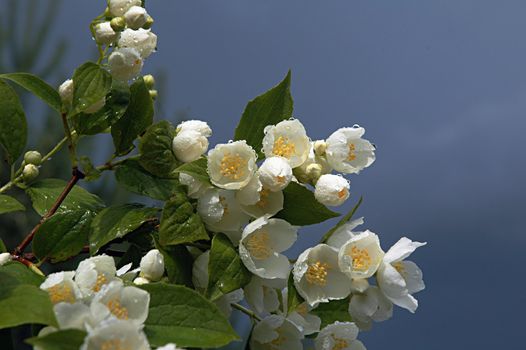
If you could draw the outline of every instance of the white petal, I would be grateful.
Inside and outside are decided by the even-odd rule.
[[[423,279],[423,274],[419,267],[415,263],[411,261],[402,261],[403,268],[401,273],[405,280],[407,285],[408,292],[411,294],[416,293],[426,288]]]
[[[427,244],[427,242],[415,242],[411,240],[406,237],[403,237],[389,249],[385,255],[384,260],[387,263],[391,263],[403,260],[409,256],[419,247],[423,246]]]
[[[339,227],[331,236],[328,240],[327,244],[333,247],[338,249],[345,243],[354,236],[360,232],[353,232],[356,227],[364,224],[364,218],[362,217],[355,220],[353,220]]]

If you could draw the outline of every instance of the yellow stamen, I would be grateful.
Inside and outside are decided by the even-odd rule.
[[[120,339],[110,339],[103,342],[100,347],[100,350],[130,350],[131,348],[130,344],[127,342]]]
[[[290,158],[295,152],[295,147],[294,143],[290,142],[288,138],[287,137],[279,136],[277,140],[274,142],[273,149],[272,153],[277,156],[280,156],[286,158]]]
[[[104,274],[99,273],[97,276],[96,282],[92,289],[95,292],[99,292],[100,290],[108,281]]]
[[[307,315],[308,311],[307,305],[305,302],[300,304],[296,307],[296,312],[302,316],[305,317]]]
[[[344,188],[337,193],[337,194],[340,199],[345,197],[347,195],[348,191],[346,188]]]
[[[228,204],[225,197],[221,196],[219,196],[219,200],[221,205],[222,205],[223,209],[223,216],[228,215],[229,211],[228,206]]]
[[[327,263],[323,263],[319,261],[315,263],[310,265],[309,266],[306,273],[306,279],[308,283],[313,284],[320,286],[325,286],[327,283],[327,278],[329,266]]]
[[[364,271],[368,269],[372,263],[372,260],[367,250],[365,249],[360,249],[356,246],[352,246],[350,253],[350,255],[348,251],[347,254],[352,257],[352,266],[354,270]]]
[[[346,349],[349,345],[347,341],[341,338],[336,337],[334,334],[332,336],[334,340],[335,343],[333,347],[332,346],[332,350],[341,350]]]
[[[271,343],[272,346],[274,347],[274,346],[278,347],[282,345],[286,342],[287,338],[278,330],[276,330],[278,333],[278,338],[274,339]]]
[[[392,263],[392,265],[400,274],[404,274],[405,272],[405,268],[402,262],[394,262],[396,263]]]
[[[107,306],[110,311],[113,315],[119,319],[124,319],[124,320],[128,319],[128,310],[120,304],[120,301],[116,299],[111,299],[107,304]]]
[[[259,231],[252,234],[246,239],[245,244],[246,248],[255,259],[266,259],[270,257],[272,253],[271,247],[270,249],[269,244],[270,239],[268,233],[263,231]]]
[[[230,154],[229,152],[226,152],[223,157],[220,164],[220,171],[221,175],[228,178],[232,180],[238,180],[244,176],[244,172],[243,168],[247,166],[247,161],[241,157],[238,153],[234,154]]]
[[[73,292],[70,286],[65,283],[61,283],[51,287],[47,290],[53,304],[56,304],[60,302],[75,303],[75,297]]]
[[[349,152],[347,160],[350,161],[352,161],[356,159],[356,155],[355,151],[356,147],[353,143],[350,143],[348,147],[349,147]]]
[[[268,202],[268,197],[270,193],[270,191],[266,189],[263,189],[259,192],[260,196],[260,200],[255,204],[259,207],[263,209],[267,206]]]

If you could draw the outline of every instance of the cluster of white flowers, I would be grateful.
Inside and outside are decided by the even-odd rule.
[[[242,290],[238,290],[224,296],[215,303],[229,316],[231,310],[228,304],[244,298],[255,312],[265,318],[254,327],[251,343],[252,349],[301,349],[303,336],[318,333],[315,343],[316,349],[366,349],[356,338],[360,329],[369,329],[373,320],[382,321],[391,318],[394,304],[414,312],[418,306],[412,294],[424,289],[421,270],[413,263],[405,260],[416,248],[425,244],[412,241],[404,237],[385,254],[381,247],[378,236],[369,230],[358,232],[353,231],[358,225],[363,224],[363,219],[354,220],[338,228],[327,242],[305,250],[292,266],[284,252],[295,243],[299,228],[273,216],[283,209],[284,201],[283,192],[292,181],[304,186],[314,186],[315,199],[327,206],[342,205],[350,196],[350,183],[342,174],[357,174],[375,161],[375,147],[367,140],[363,139],[364,128],[356,126],[338,129],[325,140],[311,142],[302,123],[295,118],[265,127],[262,152],[266,158],[258,163],[257,152],[243,140],[216,145],[206,156],[210,183],[204,183],[188,174],[181,173],[179,179],[187,187],[189,196],[197,200],[197,210],[209,231],[225,233],[238,249],[242,262],[253,275],[251,282]],[[205,155],[211,130],[205,122],[193,120],[179,124],[173,143],[173,152],[181,162],[192,162]],[[350,297],[348,310],[354,322],[337,322],[320,329],[321,319],[310,312],[322,303]],[[205,289],[208,282],[209,251],[205,251],[194,262],[194,285],[199,289]],[[304,300],[293,312],[286,312],[287,277],[292,273],[295,288]],[[375,277],[376,284],[369,281]]]
[[[50,326],[43,328],[38,335],[46,335],[61,329],[80,329],[88,333],[80,350],[110,349],[149,350],[150,346],[142,328],[147,317],[150,299],[148,292],[136,287],[128,285],[127,281],[135,275],[139,270],[130,271],[131,263],[117,271],[113,257],[105,255],[99,255],[81,261],[76,271],[64,271],[50,274],[42,284],[40,288],[48,292],[58,324],[58,329]],[[164,264],[159,261],[154,251],[148,253],[141,261],[141,275],[159,280],[164,272]],[[168,344],[161,349],[168,350],[176,350],[175,344]]]

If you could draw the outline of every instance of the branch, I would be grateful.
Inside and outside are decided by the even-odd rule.
[[[256,313],[249,309],[244,307],[241,305],[236,303],[232,303],[231,306],[236,309],[246,314],[252,318],[258,321],[261,321],[262,319]]]

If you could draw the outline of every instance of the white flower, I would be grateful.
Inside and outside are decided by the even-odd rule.
[[[288,314],[287,318],[300,328],[305,336],[311,334],[318,332],[320,329],[321,323],[321,319],[317,316],[309,313],[313,308],[309,306],[307,302],[303,302],[296,307],[293,311]],[[284,296],[284,300],[287,298]]]
[[[124,287],[123,282],[119,280],[115,280],[102,288],[94,297],[91,303],[91,313],[101,320],[108,318],[115,318],[125,320],[133,320],[137,325],[141,325],[147,319],[150,297],[147,291],[131,286]]]
[[[80,262],[75,273],[75,281],[79,287],[83,295],[88,297],[101,290],[102,287],[115,279],[116,271],[115,263],[112,257],[105,255],[99,255],[84,260]]]
[[[336,170],[343,173],[358,173],[363,169],[371,165],[375,159],[375,147],[367,140],[361,138],[365,132],[364,128],[357,126],[350,128],[341,128],[336,131],[327,138],[326,143],[327,144],[326,153],[327,160],[332,167]]]
[[[262,278],[271,279],[279,278],[286,279],[289,273],[290,267],[289,261],[287,257],[280,253],[290,248],[297,238],[297,228],[282,219],[270,219],[267,215],[255,220],[245,227],[239,246],[239,252],[242,261],[249,271]]]
[[[129,8],[129,9],[124,15],[126,22],[127,27],[136,30],[142,27],[146,22],[148,17],[148,13],[147,12],[143,7],[139,6],[133,6]]]
[[[280,305],[277,289],[280,290],[286,286],[287,282],[285,279],[264,279],[254,275],[249,283],[244,287],[245,297],[250,306],[259,314],[268,313],[277,311]]]
[[[273,192],[265,188],[263,188],[258,192],[259,196],[259,200],[255,204],[249,205],[241,205],[241,209],[246,213],[252,217],[257,218],[261,217],[265,215],[273,216],[281,210],[283,209],[284,201],[284,196],[282,191]]]
[[[73,279],[75,272],[71,271],[63,271],[61,272],[53,273],[47,276],[46,280],[40,285],[40,288],[47,291],[53,304],[56,304],[64,302],[69,303],[73,303],[82,297],[81,293],[78,286]]]
[[[143,61],[139,53],[136,49],[132,48],[120,48],[114,50],[110,55],[108,59],[109,69],[111,74],[116,80],[127,81],[134,78],[139,74],[141,70],[143,65]]]
[[[109,45],[115,42],[119,36],[119,33],[115,32],[111,26],[109,21],[105,22],[99,23],[95,26],[95,32],[94,34],[96,42],[100,44]]]
[[[68,79],[65,81],[59,86],[58,91],[61,98],[63,104],[67,105],[71,105],[72,104],[73,96],[73,92],[74,88],[72,79]]]
[[[310,149],[310,142],[304,127],[299,120],[293,119],[295,120],[286,120],[274,125],[267,126],[264,130],[265,135],[263,141],[263,151],[266,157],[269,158],[273,156],[280,156],[288,159],[292,168],[299,166],[307,159]]]
[[[123,320],[110,320],[101,323],[95,328],[89,330],[80,349],[81,350],[121,349],[132,350],[150,350],[150,347],[146,337],[143,331],[137,328],[137,326],[134,322]]]
[[[110,8],[110,13],[114,16],[122,16],[133,6],[140,6],[141,4],[141,0],[110,0],[108,4],[109,10]]]
[[[331,236],[327,241],[327,244],[333,247],[338,249],[349,240],[360,232],[352,231],[358,226],[363,225],[364,221],[362,216],[361,218],[356,219],[346,223],[338,228]]]
[[[203,136],[208,138],[212,135],[212,131],[208,124],[206,122],[198,120],[187,120],[177,125],[176,130],[177,132],[194,131],[199,133]]]
[[[366,349],[362,342],[356,339],[359,331],[355,323],[351,322],[337,322],[334,323],[327,326],[321,330],[315,340],[315,350],[331,350],[335,349],[342,350],[366,350]]]
[[[244,140],[223,144],[216,145],[214,149],[210,150],[208,154],[208,171],[212,183],[221,188],[233,190],[240,189],[248,184],[254,175],[257,167],[256,162],[257,157],[255,151]]]
[[[154,282],[159,281],[162,277],[164,273],[164,256],[156,249],[152,249],[141,259],[140,264],[140,275],[145,278],[149,280]]]
[[[211,189],[211,186],[202,182],[190,175],[185,173],[180,172],[179,175],[179,182],[187,187],[187,195],[191,198],[196,199],[202,196],[206,190]]]
[[[303,348],[301,341],[304,337],[299,328],[293,323],[280,315],[271,315],[256,324],[253,330],[250,342],[250,349],[255,350],[265,350],[269,349],[278,350],[302,350]]]
[[[393,245],[385,255],[377,273],[377,277],[378,285],[387,298],[396,305],[406,309],[413,313],[415,312],[418,306],[418,302],[411,294],[421,291],[425,288],[422,272],[414,262],[403,260],[406,258],[419,247],[426,245],[426,243],[414,242],[403,236],[398,242]]]
[[[219,298],[214,301],[215,304],[222,313],[228,318],[230,317],[232,312],[232,308],[231,304],[241,302],[244,298],[244,293],[243,289],[238,289],[223,295]]]
[[[177,134],[174,138],[172,144],[172,148],[175,155],[177,159],[181,161],[186,163],[194,161],[198,159],[207,151],[209,144],[208,139],[197,132],[193,131],[185,131]]]
[[[1,253],[0,256],[0,266],[1,266],[12,260],[12,257],[10,253]]]
[[[181,348],[178,348],[176,344],[170,343],[156,349],[159,350],[185,350]]]
[[[198,199],[197,210],[207,229],[213,232],[221,232],[226,234],[231,240],[234,245],[238,245],[241,234],[241,229],[249,220],[249,216],[241,210],[241,208],[235,197],[235,192],[231,191],[213,188],[208,190]]]
[[[53,310],[57,320],[60,329],[78,329],[82,330],[86,329],[86,326],[92,325],[96,324],[93,321],[89,306],[80,301],[73,303],[61,302],[53,306]]]
[[[362,294],[353,294],[349,306],[349,312],[353,320],[357,321],[358,325],[363,329],[369,329],[373,320],[377,322],[384,321],[392,317],[393,311],[393,305],[376,286],[371,286]]]
[[[138,277],[133,280],[134,285],[135,284],[138,285],[142,285],[150,283],[151,281],[146,278],[142,277]]]
[[[327,174],[323,174],[318,180],[315,186],[315,190],[314,194],[316,199],[321,203],[328,206],[338,206],[344,203],[348,198],[350,194],[349,192],[350,186],[348,180],[343,177],[339,175]]]
[[[350,279],[338,269],[338,251],[335,249],[325,244],[319,244],[306,250],[298,257],[293,269],[294,284],[298,292],[311,306],[315,306],[321,302],[327,302],[334,299],[342,299],[346,297],[350,294]]]
[[[289,163],[286,158],[280,157],[270,157],[265,160],[258,170],[259,174],[259,178],[262,183],[264,187],[272,191],[279,191],[284,189],[290,182],[293,176],[291,167]]]
[[[244,187],[236,192],[236,198],[241,205],[249,206],[254,205],[260,201],[261,197],[260,193],[263,189],[263,185],[259,179],[259,175],[257,172],[252,178],[248,184]]]
[[[146,30],[141,28],[137,30],[127,29],[122,32],[119,39],[118,44],[119,48],[132,48],[137,50],[141,58],[145,59],[151,55],[155,51],[157,44],[157,36],[150,30]]]
[[[383,259],[384,253],[380,246],[379,238],[376,234],[368,230],[365,231],[354,236],[341,247],[339,251],[338,260],[341,271],[351,278],[358,279],[368,278],[374,275]]]

